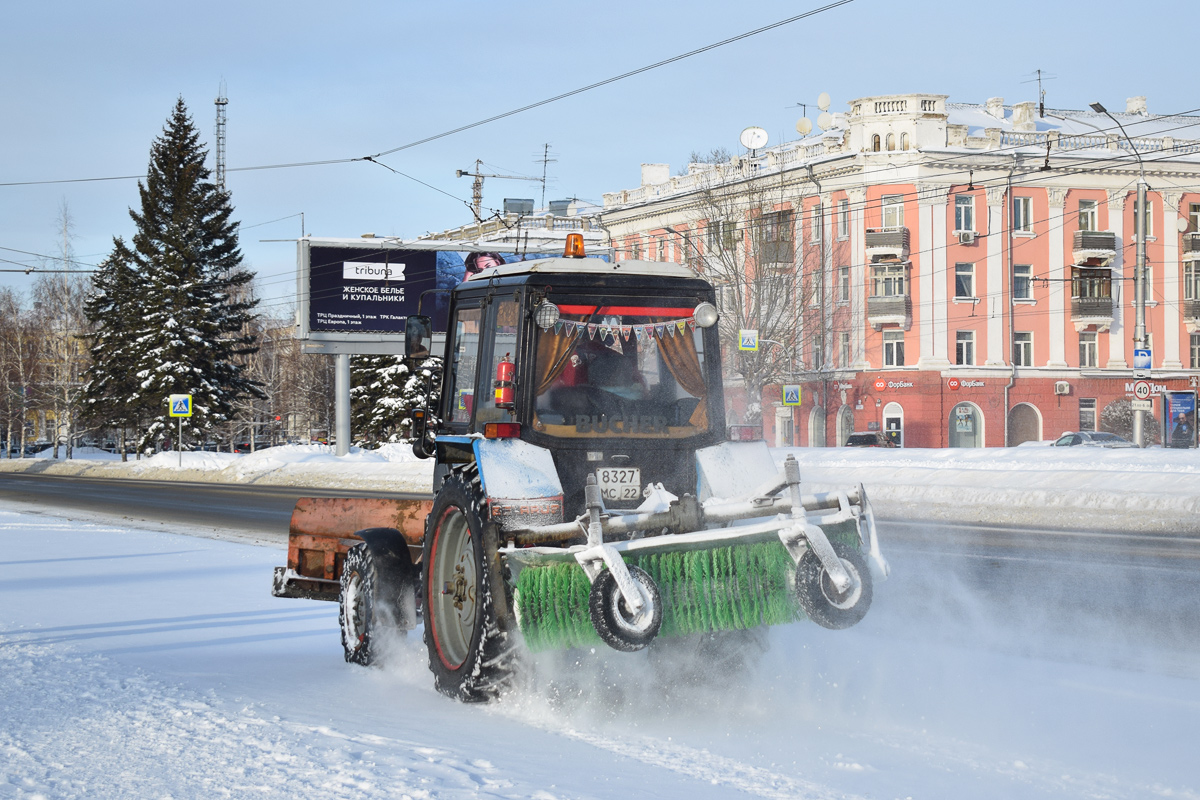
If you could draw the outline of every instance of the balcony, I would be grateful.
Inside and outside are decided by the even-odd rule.
[[[1185,262],[1196,261],[1200,260],[1200,233],[1184,233],[1183,238],[1182,260]]]
[[[1187,299],[1183,301],[1183,315],[1185,320],[1196,322],[1200,321],[1200,299]]]
[[[1112,297],[1072,297],[1071,305],[1072,322],[1077,332],[1091,326],[1096,326],[1097,331],[1103,332],[1109,330],[1114,318],[1114,306]]]
[[[1079,265],[1096,266],[1107,266],[1113,259],[1118,251],[1118,241],[1115,233],[1110,231],[1081,231],[1074,232],[1073,253],[1074,263]]]
[[[905,260],[909,257],[910,237],[907,227],[867,229],[865,236],[865,251],[868,261],[874,261],[885,259]]]
[[[885,325],[896,325],[902,327],[906,330],[911,327],[912,315],[912,305],[911,296],[907,294],[900,295],[886,295],[868,296],[867,301],[867,320],[877,331]]]
[[[761,244],[760,251],[760,259],[763,264],[792,264],[794,260],[794,244],[790,241],[766,241]]]

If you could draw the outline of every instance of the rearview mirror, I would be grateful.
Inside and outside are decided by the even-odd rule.
[[[423,361],[431,355],[432,339],[432,326],[430,317],[426,316],[412,315],[407,318],[405,330],[405,355],[408,360],[414,362]]]

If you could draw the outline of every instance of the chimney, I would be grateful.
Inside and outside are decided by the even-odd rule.
[[[986,110],[988,114],[998,119],[1004,119],[1004,102],[1002,97],[993,97],[986,100]]]
[[[666,183],[670,180],[669,168],[669,164],[649,164],[643,163],[641,166],[641,185],[644,186],[656,185]]]
[[[1014,104],[1012,118],[1013,130],[1018,131],[1036,131],[1035,116],[1037,104],[1031,101]]]
[[[1147,104],[1147,98],[1144,96],[1137,96],[1135,97],[1127,98],[1127,104],[1126,113],[1131,114],[1148,115]]]

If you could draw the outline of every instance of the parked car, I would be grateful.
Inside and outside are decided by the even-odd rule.
[[[850,447],[881,447],[892,448],[896,446],[894,442],[884,434],[880,432],[863,432],[861,433],[852,433],[846,440],[845,446]]]
[[[1066,446],[1076,446],[1114,448],[1133,448],[1137,445],[1115,434],[1104,432],[1086,431],[1066,432],[1053,442],[1053,446],[1061,447]]]

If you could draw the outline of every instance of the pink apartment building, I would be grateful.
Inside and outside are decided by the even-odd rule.
[[[755,283],[784,288],[791,307],[770,309],[771,319],[739,323],[775,332],[774,344],[787,363],[756,398],[746,396],[736,374],[728,378],[729,422],[760,424],[762,437],[777,445],[841,445],[852,431],[882,430],[903,446],[1001,446],[1057,437],[1063,431],[1127,425],[1133,392],[1135,211],[1139,174],[1148,182],[1146,326],[1154,392],[1195,389],[1200,375],[1200,116],[1151,115],[1143,98],[1131,98],[1116,120],[1092,111],[1041,109],[1034,103],[949,104],[945,95],[913,94],[856,99],[820,133],[711,164],[693,164],[673,177],[666,165],[644,164],[639,188],[605,194],[601,220],[621,258],[659,258],[688,263],[721,284],[717,260],[733,258]],[[749,296],[730,284],[724,312],[751,307]],[[802,386],[800,406],[782,405],[782,384]],[[1156,399],[1147,439],[1161,431],[1160,405]]]

